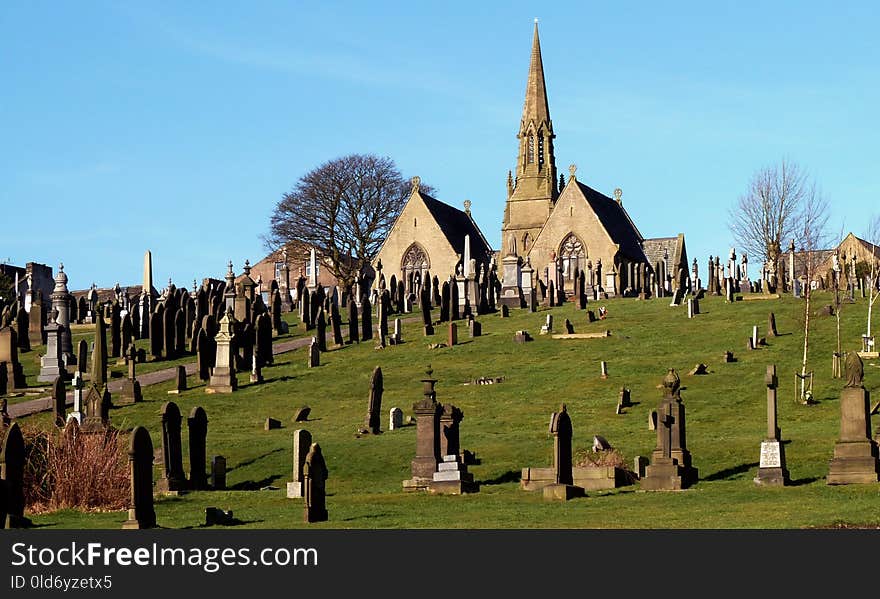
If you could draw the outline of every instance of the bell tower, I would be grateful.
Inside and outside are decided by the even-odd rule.
[[[511,233],[515,236],[517,253],[521,256],[529,255],[532,243],[549,216],[558,195],[555,157],[553,145],[554,134],[550,117],[543,68],[537,22],[536,18],[535,23],[528,76],[521,122],[517,137],[519,144],[515,179],[512,173],[508,173],[507,198],[502,229],[502,243],[506,243]]]

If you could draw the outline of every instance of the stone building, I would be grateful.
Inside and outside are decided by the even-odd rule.
[[[670,291],[687,279],[688,267],[683,235],[646,241],[623,206],[621,189],[615,189],[613,199],[577,180],[575,164],[569,167],[568,181],[557,173],[554,143],[555,135],[549,109],[537,24],[534,33],[523,111],[519,129],[516,174],[508,172],[507,197],[501,233],[503,244],[531,266],[536,277],[547,283],[549,279],[556,279],[556,288],[563,287],[569,293],[574,292],[574,278],[578,272],[585,272],[588,286],[597,286],[608,295],[631,295],[651,291],[651,278],[658,282],[662,277],[664,289]],[[654,248],[668,246],[665,261],[648,259],[645,251]],[[662,262],[663,273],[654,272]]]
[[[464,201],[464,212],[438,200],[421,190],[419,178],[414,176],[411,193],[373,262],[374,269],[381,262],[383,275],[388,282],[393,274],[396,279],[404,281],[406,292],[412,292],[415,279],[421,280],[428,273],[442,281],[448,279],[449,275],[476,273],[480,266],[487,267],[494,253],[471,216],[469,200]],[[471,266],[464,264],[467,252],[465,245],[469,245],[469,258],[476,266],[475,271],[469,271]]]

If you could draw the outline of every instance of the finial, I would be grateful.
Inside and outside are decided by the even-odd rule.
[[[233,264],[231,260],[228,263],[228,273],[233,273]]]
[[[570,180],[576,180],[576,175],[577,167],[574,163],[569,166]]]
[[[59,271],[63,272],[64,268],[63,262],[59,263]]]
[[[411,194],[412,193],[416,193],[419,191],[420,183],[420,177],[416,176],[415,176],[411,178],[412,190]]]
[[[539,21],[537,17],[534,18],[534,23],[537,25]]]
[[[614,190],[613,194],[614,198],[618,203],[618,204],[622,205],[622,189],[618,187]]]
[[[463,204],[466,213],[470,214],[470,209],[472,204],[470,200],[466,199]]]

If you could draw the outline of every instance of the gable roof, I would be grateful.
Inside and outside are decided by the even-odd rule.
[[[622,253],[635,260],[646,260],[641,244],[644,240],[627,213],[621,204],[584,184],[576,180],[579,189],[613,242],[619,246]]]
[[[663,261],[665,251],[670,261],[674,259],[676,247],[678,241],[678,237],[665,237],[657,238],[645,239],[643,245],[643,251],[650,264],[653,266]]]
[[[432,197],[424,192],[419,191],[418,194],[454,251],[463,257],[464,253],[464,235],[470,235],[470,245],[471,257],[476,260],[477,264],[484,264],[490,261],[493,251],[480,230],[469,214]]]

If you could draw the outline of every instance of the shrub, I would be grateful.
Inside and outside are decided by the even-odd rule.
[[[68,508],[86,511],[116,511],[128,507],[130,491],[130,475],[128,465],[126,441],[115,429],[101,434],[85,434],[74,428],[69,427],[63,431],[58,428],[48,432],[34,429],[25,430],[26,458],[24,477],[24,490],[26,510],[32,514]]]

